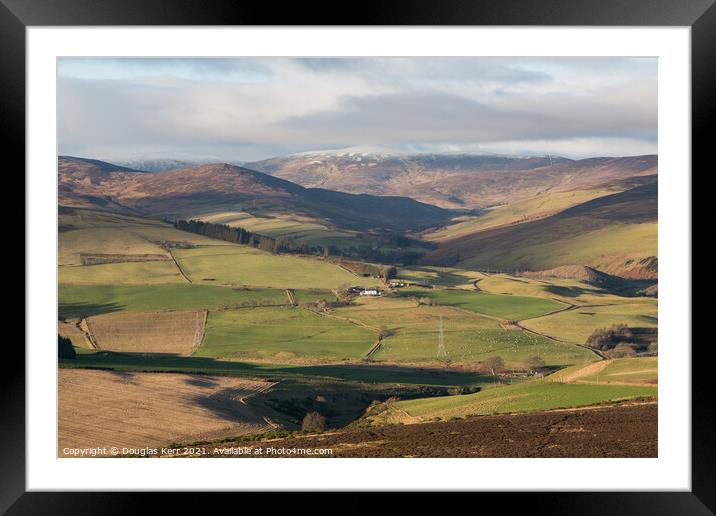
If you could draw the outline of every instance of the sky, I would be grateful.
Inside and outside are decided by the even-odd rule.
[[[251,161],[302,152],[350,148],[379,148],[385,152],[485,152],[514,155],[560,155],[572,158],[653,154],[657,152],[657,58],[382,58],[58,58],[58,137],[60,154],[119,160],[162,158],[228,161]]]

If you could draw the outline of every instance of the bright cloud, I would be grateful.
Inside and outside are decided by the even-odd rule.
[[[510,153],[559,154],[571,157],[657,153],[657,65],[655,59],[607,58],[305,58],[136,59],[62,58],[59,63],[58,96],[60,153],[109,158],[145,156],[167,157],[191,155],[229,160],[251,160],[303,151],[360,145],[436,151],[485,150]]]

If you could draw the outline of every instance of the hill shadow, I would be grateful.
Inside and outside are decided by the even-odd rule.
[[[190,377],[185,379],[185,383],[189,385],[198,387],[209,388],[215,387],[219,384],[215,380],[209,377]]]
[[[249,423],[256,420],[255,416],[252,417],[250,412],[246,413],[245,406],[238,400],[242,397],[249,394],[245,389],[225,388],[206,395],[199,394],[191,398],[190,401],[199,406],[210,411],[213,415],[226,421],[230,421],[236,423]]]
[[[296,366],[286,365],[267,366],[245,362],[223,361],[208,357],[183,356],[179,355],[97,351],[78,354],[76,359],[59,361],[66,366],[130,372],[172,372],[199,375],[223,375],[259,378],[275,381],[289,379],[326,379],[342,381],[353,381],[376,384],[383,383],[413,385],[430,385],[447,387],[468,385],[489,381],[488,377],[475,372],[451,370],[427,367],[413,367],[349,364]],[[191,381],[196,381],[198,386],[208,386],[207,382],[212,382],[207,378],[197,377]]]
[[[429,278],[411,277],[409,274],[403,277],[405,280],[425,284],[434,284],[452,287],[465,284],[470,282],[470,278],[466,276],[456,274],[446,271],[442,271],[427,267],[415,266],[411,266],[411,269],[423,272],[437,273],[437,278]]]
[[[58,302],[58,316],[60,319],[88,317],[89,316],[104,314],[120,311],[125,308],[125,306],[117,303],[95,303],[73,302]]]
[[[547,285],[544,289],[552,294],[565,297],[570,297],[575,298],[587,293],[593,293],[593,291],[589,290],[579,287],[573,286],[569,286]]]

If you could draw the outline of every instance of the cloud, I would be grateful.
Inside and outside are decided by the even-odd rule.
[[[58,83],[58,134],[61,152],[100,157],[178,152],[219,157],[228,160],[250,160],[300,151],[356,145],[425,149],[538,148],[557,154],[567,147],[590,156],[610,148],[642,150],[656,147],[657,100],[656,59],[596,58],[352,58],[88,59],[60,59]]]

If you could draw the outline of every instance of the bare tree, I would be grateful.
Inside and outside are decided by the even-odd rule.
[[[483,363],[483,366],[490,371],[493,376],[495,376],[499,370],[504,368],[504,361],[501,356],[488,357]]]
[[[536,355],[528,358],[525,363],[531,372],[538,371],[545,367],[545,362],[541,356]]]

